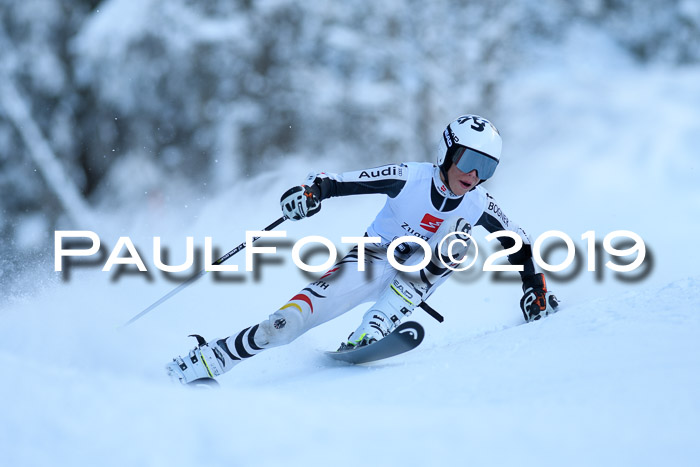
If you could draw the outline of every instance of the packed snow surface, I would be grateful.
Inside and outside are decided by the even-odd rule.
[[[337,344],[353,323],[342,318],[307,334],[285,348],[270,349],[222,377],[219,390],[189,390],[169,384],[161,368],[171,353],[186,350],[185,328],[214,336],[214,313],[194,310],[168,318],[152,316],[127,329],[114,329],[115,321],[101,312],[99,293],[88,292],[78,299],[61,290],[4,314],[0,360],[6,376],[2,391],[2,451],[8,465],[327,465],[361,457],[380,465],[432,465],[436,460],[454,465],[692,465],[700,453],[697,442],[700,369],[700,277],[691,277],[657,288],[573,304],[555,316],[533,324],[470,328],[468,314],[497,312],[466,307],[440,325],[418,315],[428,328],[428,336],[418,350],[367,366],[350,366],[332,361],[321,353]],[[223,294],[221,299],[233,302],[221,308],[222,322],[255,321],[261,313],[243,306],[234,296]],[[213,308],[213,300],[201,299],[201,309]],[[70,300],[76,308],[55,306]]]

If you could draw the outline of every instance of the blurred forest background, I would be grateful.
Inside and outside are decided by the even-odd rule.
[[[700,2],[693,0],[528,0],[495,2],[442,0],[423,2],[412,0],[359,1],[207,0],[0,0],[0,258],[6,270],[21,257],[52,250],[54,229],[91,229],[97,213],[127,213],[136,206],[164,204],[186,192],[209,197],[239,181],[275,167],[282,159],[334,157],[344,161],[343,168],[406,160],[431,160],[442,127],[453,117],[468,111],[490,116],[497,123],[514,97],[501,95],[501,85],[514,71],[538,67],[533,50],[559,42],[571,28],[582,26],[610,37],[637,63],[676,69],[700,63]]]

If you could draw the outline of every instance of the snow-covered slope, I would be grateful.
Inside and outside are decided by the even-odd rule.
[[[695,465],[700,449],[697,444],[700,376],[700,276],[672,282],[665,287],[592,300],[570,307],[548,319],[533,324],[475,331],[451,316],[440,326],[418,316],[431,330],[418,350],[371,366],[348,366],[330,361],[320,352],[336,344],[350,324],[334,322],[307,334],[285,348],[271,349],[221,378],[221,389],[192,391],[171,386],[160,371],[164,356],[191,345],[173,337],[172,326],[148,325],[149,330],[111,330],[98,309],[71,313],[47,310],[67,297],[59,293],[17,308],[3,318],[0,359],[3,372],[0,447],[8,465],[331,465],[345,462],[396,465],[584,465]]]

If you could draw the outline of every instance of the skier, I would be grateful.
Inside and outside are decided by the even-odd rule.
[[[490,232],[508,230],[519,235],[524,247],[507,257],[510,263],[524,266],[520,273],[524,294],[519,304],[527,323],[557,312],[559,301],[547,288],[544,275],[537,270],[532,257],[530,240],[525,232],[508,217],[480,184],[493,176],[500,159],[502,143],[498,130],[486,119],[476,115],[464,115],[449,124],[443,132],[435,166],[431,163],[404,163],[339,174],[310,174],[305,184],[291,188],[281,196],[281,205],[284,215],[295,222],[320,212],[322,201],[330,197],[377,193],[387,194],[386,204],[364,234],[378,241],[364,245],[364,272],[358,268],[362,256],[358,245],[316,281],[309,284],[265,320],[229,337],[208,342],[197,335],[198,345],[187,356],[174,359],[165,367],[172,378],[184,384],[203,378],[213,378],[231,370],[234,366],[266,349],[289,343],[310,329],[332,319],[365,302],[375,302],[364,315],[361,323],[341,345],[341,349],[370,345],[392,332],[421,302],[426,300],[464,258],[469,250],[471,226],[480,225]],[[414,235],[427,241],[432,253],[426,267],[416,272],[400,272],[389,264],[386,249],[395,238]],[[394,250],[394,260],[405,265],[418,264],[426,253],[415,243],[407,241]],[[516,244],[512,238],[498,237],[504,249]],[[440,242],[449,235],[451,241]]]

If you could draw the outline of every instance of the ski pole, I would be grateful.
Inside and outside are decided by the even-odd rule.
[[[441,323],[444,321],[444,317],[438,312],[433,308],[425,302],[421,302],[418,306],[421,308],[428,314],[439,322]]]
[[[175,288],[155,302],[143,310],[133,317],[122,326],[125,327],[131,324],[167,300],[198,280],[208,272],[205,268]],[[214,265],[219,265],[223,263],[246,247],[246,242],[245,241],[212,263]],[[271,224],[264,228],[263,231],[269,231],[274,229],[284,222],[287,218],[286,216],[282,216]],[[253,237],[252,242],[256,241],[261,237]]]

